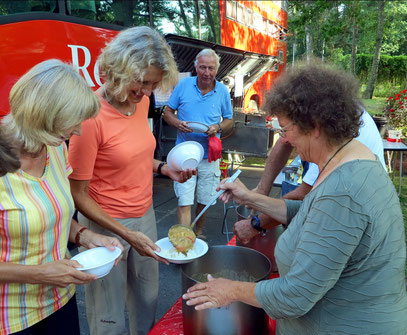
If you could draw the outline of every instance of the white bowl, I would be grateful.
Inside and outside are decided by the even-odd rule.
[[[208,250],[208,244],[204,241],[198,238],[197,237],[192,249],[188,252],[186,256],[183,254],[176,251],[172,243],[170,242],[168,237],[166,237],[161,239],[154,244],[158,245],[161,249],[160,253],[155,251],[155,253],[159,256],[166,259],[171,263],[180,264],[188,263],[206,254]]]
[[[71,259],[76,261],[84,267],[76,269],[95,275],[99,278],[106,276],[111,270],[113,266],[116,259],[121,255],[122,251],[121,249],[117,247],[112,251],[104,247],[97,247],[82,252],[78,254],[71,258]]]
[[[202,160],[204,154],[204,150],[201,144],[197,142],[193,141],[186,141],[177,145],[171,149],[167,156],[167,164],[173,169],[177,171],[184,171],[188,169],[195,169]]]

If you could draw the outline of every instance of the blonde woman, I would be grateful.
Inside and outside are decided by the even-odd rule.
[[[13,173],[9,172],[0,178],[0,291],[1,301],[0,308],[0,334],[79,334],[79,325],[75,297],[75,284],[85,284],[95,280],[95,276],[76,270],[81,265],[68,259],[67,241],[71,241],[88,248],[102,246],[123,248],[116,238],[99,235],[73,221],[74,205],[70,192],[68,177],[72,170],[67,158],[67,149],[64,141],[74,134],[80,135],[81,129],[81,122],[96,115],[100,104],[86,83],[73,68],[57,60],[48,60],[37,65],[25,74],[13,87],[10,93],[10,114],[4,118],[2,129],[6,137],[19,146],[21,167]]]
[[[124,256],[118,267],[102,280],[85,287],[87,316],[91,334],[120,334],[127,333],[125,322],[125,305],[129,311],[130,334],[147,334],[154,322],[158,293],[158,261],[167,262],[155,254],[153,250],[159,250],[155,244],[157,233],[152,201],[153,172],[165,175],[177,181],[185,181],[192,175],[192,171],[179,173],[172,170],[162,162],[153,159],[155,140],[148,124],[149,96],[156,87],[161,86],[164,90],[172,87],[176,84],[178,73],[170,48],[160,34],[148,27],[135,27],[121,32],[102,52],[99,58],[100,71],[105,83],[96,93],[101,102],[101,108],[97,117],[84,123],[82,137],[72,137],[69,150],[70,160],[75,172],[70,176],[72,194],[77,208],[80,212],[79,221],[97,231],[119,237],[125,247]]]

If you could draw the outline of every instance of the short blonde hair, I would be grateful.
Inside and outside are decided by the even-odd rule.
[[[24,150],[31,153],[38,152],[44,144],[53,145],[58,145],[65,131],[76,126],[85,120],[96,116],[100,107],[100,102],[85,81],[73,67],[55,59],[52,59],[39,63],[22,76],[12,88],[9,96],[10,106],[10,114],[3,118],[3,123],[14,136]]]
[[[151,66],[155,66],[164,72],[163,79],[158,86],[164,91],[170,90],[177,84],[178,78],[178,70],[171,49],[161,35],[151,28],[142,26],[130,28],[121,32],[103,49],[98,61],[99,61],[100,73],[104,80],[106,87],[112,95],[120,101],[124,101],[128,98],[124,89],[135,80],[142,81],[147,69]]]

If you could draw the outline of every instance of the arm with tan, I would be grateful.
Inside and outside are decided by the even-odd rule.
[[[297,188],[288,193],[283,196],[284,199],[299,200],[303,200],[306,195],[311,191],[312,187],[312,186],[304,182],[302,182]]]
[[[235,200],[239,204],[243,204],[268,216],[277,221],[282,223],[286,223],[287,219],[287,208],[284,200],[271,198],[267,196],[248,190],[242,182],[238,179],[232,183],[225,183],[226,179],[218,186],[218,190],[223,188],[226,192],[221,195],[219,199],[226,203],[230,200]]]
[[[262,176],[257,186],[253,191],[265,195],[269,195],[271,189],[274,181],[283,168],[286,164],[290,155],[292,150],[292,146],[290,144],[286,143],[279,139],[273,147],[266,161],[266,165],[264,169]]]
[[[155,254],[155,250],[159,251],[159,247],[147,236],[140,232],[133,231],[125,227],[103,210],[88,194],[89,180],[78,180],[70,179],[71,192],[74,199],[76,208],[85,216],[90,220],[97,223],[104,228],[119,236],[128,242],[131,246],[135,248],[140,255],[151,257],[162,262],[167,263],[169,262]]]
[[[65,287],[71,284],[79,285],[86,284],[98,278],[96,276],[82,272],[76,269],[79,265],[76,261],[65,259],[60,260],[38,265],[29,265],[17,264],[6,262],[0,262],[0,283],[16,283],[39,284],[60,287]]]
[[[80,265],[75,261],[67,259],[63,259],[55,261],[42,264],[34,265],[19,264],[8,262],[0,262],[0,283],[16,283],[39,284],[60,287],[65,287],[71,284],[80,285],[88,283],[96,279],[96,276],[82,272],[76,269]],[[73,243],[75,236],[81,227],[73,220],[71,224],[71,229],[69,234],[69,238]],[[102,242],[112,241],[112,246],[116,246],[122,247],[118,240],[110,237]]]

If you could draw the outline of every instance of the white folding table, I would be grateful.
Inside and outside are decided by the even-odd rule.
[[[403,151],[407,151],[407,147],[404,143],[400,142],[390,142],[385,139],[383,139],[383,147],[385,152],[387,156],[387,162],[389,169],[389,173],[392,172],[392,165],[391,167],[394,152],[399,152],[400,159],[399,174],[399,188],[398,195],[400,195],[401,191],[401,187],[403,171]]]

